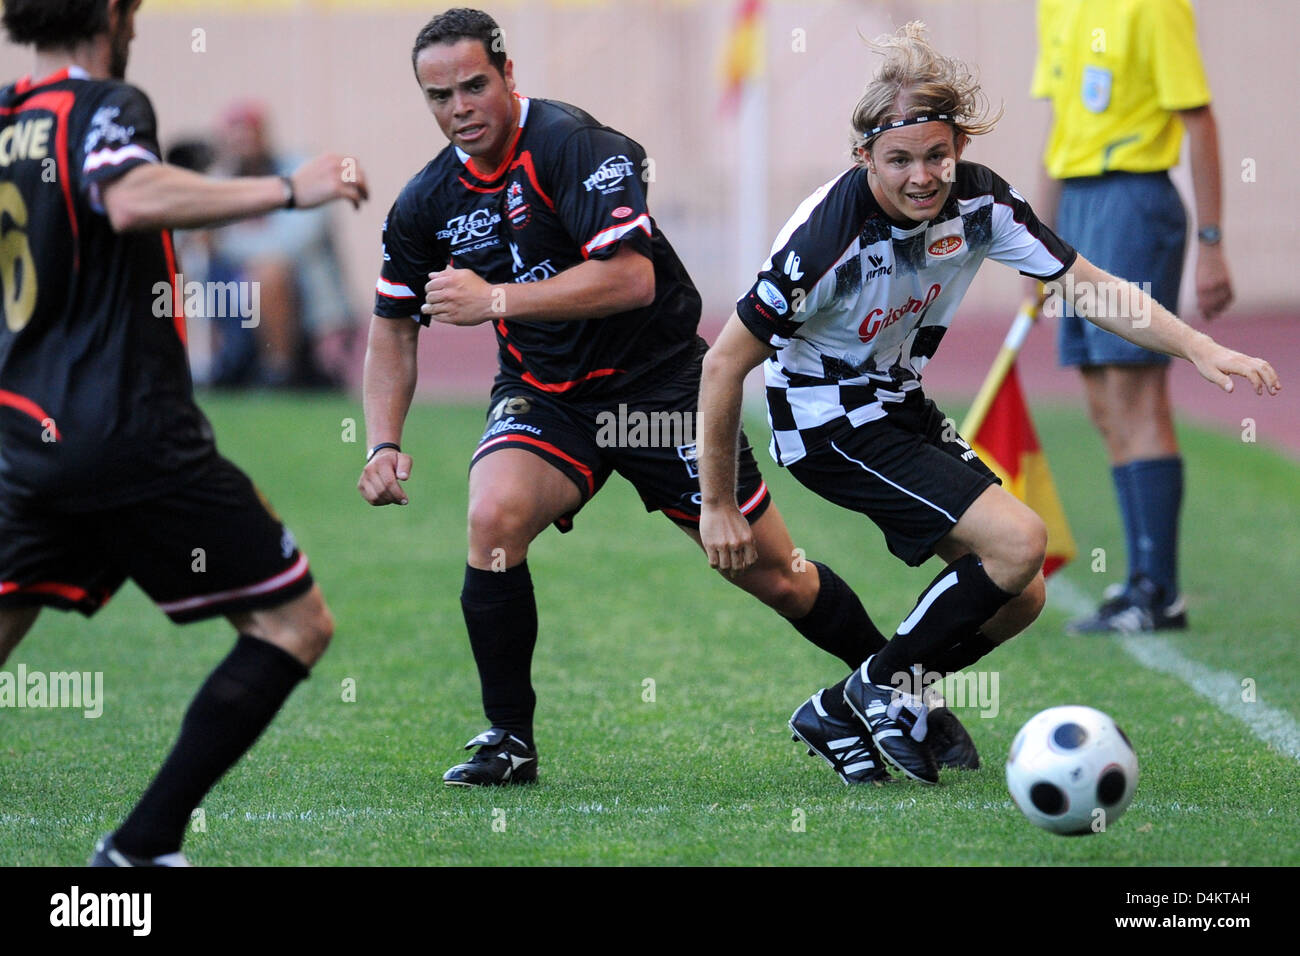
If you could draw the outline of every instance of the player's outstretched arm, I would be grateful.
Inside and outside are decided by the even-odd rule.
[[[410,406],[417,379],[416,351],[420,326],[416,321],[372,316],[364,365],[363,396],[368,450],[382,443],[400,444],[404,422]],[[366,463],[358,483],[358,490],[370,505],[408,504],[408,497],[401,484],[411,476],[412,456],[393,448],[386,448],[379,451]]]
[[[470,270],[451,268],[432,274],[425,288],[427,300],[420,310],[435,321],[451,325],[470,326],[498,319],[537,321],[562,321],[596,319],[646,306],[653,302],[655,294],[654,266],[649,259],[625,245],[608,259],[586,261],[538,282],[491,285]]]
[[[354,158],[325,153],[302,165],[288,178],[293,190],[278,176],[222,179],[206,176],[171,165],[152,163],[138,165],[102,188],[103,206],[115,231],[122,232],[193,228],[213,226],[290,207],[308,209],[336,199],[346,199],[356,207],[369,197],[365,174]]]
[[[1232,375],[1247,379],[1258,394],[1274,394],[1282,388],[1278,375],[1267,361],[1226,348],[1207,335],[1188,326],[1134,284],[1118,278],[1095,266],[1080,255],[1068,271],[1059,279],[1047,284],[1048,291],[1069,296],[1076,311],[1098,326],[1142,347],[1188,360],[1194,364],[1203,377],[1229,392],[1233,391]]]
[[[698,407],[697,441],[700,487],[702,496],[700,534],[710,566],[724,572],[740,572],[757,562],[758,554],[751,529],[736,501],[737,462],[744,380],[748,372],[772,355],[773,350],[750,333],[734,312],[704,359]]]

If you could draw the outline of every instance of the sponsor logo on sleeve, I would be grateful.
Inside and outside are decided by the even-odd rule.
[[[626,155],[620,154],[605,159],[596,170],[582,182],[587,193],[597,189],[603,195],[608,195],[623,189],[624,180],[635,175],[635,166]]]
[[[623,219],[633,214],[634,210],[628,206],[620,206],[613,210],[611,214],[613,218],[619,219]]]
[[[778,288],[771,282],[765,279],[758,284],[757,291],[758,297],[779,315],[785,315],[789,309],[787,301]]]
[[[782,271],[794,281],[799,281],[804,275],[800,268],[801,258],[793,249],[787,256]]]
[[[120,114],[120,107],[102,107],[95,112],[84,142],[84,152],[88,154],[100,148],[131,144],[136,131],[133,126],[123,126],[115,121]]]

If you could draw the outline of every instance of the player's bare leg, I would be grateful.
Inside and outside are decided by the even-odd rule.
[[[857,667],[869,656],[884,646],[885,638],[872,622],[853,590],[826,565],[801,558],[779,511],[773,502],[751,526],[758,555],[756,563],[741,572],[721,571],[723,578],[754,596],[786,618],[810,642],[843,660],[850,667]],[[703,547],[698,529],[682,526],[683,531]]]
[[[468,747],[478,747],[472,759],[449,769],[442,779],[451,786],[477,786],[532,782],[537,779],[537,753],[533,743],[533,718],[537,699],[531,683],[531,665],[538,629],[536,602],[526,558],[531,541],[557,519],[580,508],[583,498],[572,480],[541,457],[520,449],[502,449],[483,456],[470,470],[468,521],[469,552],[461,601],[468,635],[480,678],[483,706],[491,728],[472,739]]]
[[[1071,632],[1187,627],[1179,595],[1177,567],[1178,530],[1183,488],[1183,467],[1173,423],[1168,365],[1096,365],[1081,369],[1091,417],[1106,445],[1125,535],[1129,569],[1123,591],[1104,604],[1095,615],[1070,623]]]
[[[1081,370],[1091,418],[1105,442],[1112,466],[1134,461],[1174,456],[1179,453],[1169,394],[1168,365],[1087,366]]]
[[[40,611],[40,607],[22,607],[0,611],[0,665],[4,664],[13,650],[28,632],[34,623]]]
[[[525,560],[530,542],[559,517],[578,508],[582,502],[581,495],[572,481],[559,470],[531,452],[507,449],[487,454],[473,465],[469,475],[468,562],[471,567],[483,570],[497,570],[516,566]]]
[[[236,646],[208,677],[185,714],[178,739],[150,786],[120,828],[96,850],[96,859],[159,860],[174,865],[183,861],[178,852],[192,812],[215,783],[252,746],[288,696],[329,645],[334,623],[317,585],[308,592],[272,609],[229,615],[229,620],[240,632]]]
[[[332,637],[334,626],[333,618],[323,599],[319,586],[314,586],[305,594],[274,608],[231,615],[227,617],[239,633],[263,640],[292,655],[306,668],[311,668],[325,652]]]
[[[796,709],[788,722],[796,738],[808,746],[810,754],[820,755],[847,784],[876,783],[889,777],[868,734],[843,697],[848,677],[887,643],[850,586],[826,565],[803,559],[796,551],[791,535],[774,503],[751,527],[758,556],[756,562],[743,572],[720,571],[723,577],[782,614],[808,641],[839,658],[852,670],[836,684],[817,691]],[[979,758],[973,742],[952,713],[942,707],[934,717],[932,750],[940,766],[978,768]],[[700,535],[695,528],[682,528],[702,547]]]
[[[751,526],[758,554],[757,562],[741,572],[720,571],[723,577],[787,618],[802,618],[812,610],[819,590],[819,581],[815,566],[810,562],[800,560],[787,527],[774,503]],[[681,526],[684,532],[703,547],[698,529]]]

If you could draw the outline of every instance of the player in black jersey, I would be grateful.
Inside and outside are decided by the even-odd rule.
[[[97,845],[93,865],[185,865],[180,844],[192,810],[227,769],[249,748],[330,642],[333,620],[294,540],[242,472],[218,454],[208,422],[194,403],[184,346],[184,310],[171,231],[344,198],[358,204],[366,195],[364,176],[340,155],[319,156],[288,177],[212,180],[160,162],[154,114],[147,96],[123,81],[139,0],[5,0],[3,23],[13,41],[36,46],[36,72],[0,91],[0,271],[4,320],[0,328],[0,664],[28,632],[43,605],[93,615],[129,576],[177,623],[225,615],[240,633],[236,646],[205,682],[184,717],[179,739],[152,783],[121,827]]]
[[[729,500],[744,377],[764,362],[774,453],[796,478],[820,496],[871,518],[881,528],[891,552],[914,567],[936,554],[946,563],[886,647],[832,689],[814,696],[818,708],[863,721],[886,761],[917,781],[938,783],[938,769],[924,744],[930,713],[921,683],[969,666],[1032,623],[1043,606],[1044,526],[1036,514],[1006,491],[921,390],[920,377],[980,264],[989,257],[1045,281],[1057,280],[1095,324],[1151,349],[1189,359],[1205,378],[1230,391],[1232,375],[1244,376],[1259,393],[1281,387],[1269,363],[1227,349],[1182,323],[1136,289],[1091,265],[1037,220],[1027,202],[990,169],[958,161],[969,136],[991,129],[995,121],[983,118],[978,84],[964,64],[938,54],[924,38],[924,25],[915,22],[879,44],[887,58],[854,112],[856,165],[816,192],[783,229],[767,263],[706,358],[700,398],[701,483],[705,503],[699,529],[712,567],[743,570],[755,561],[750,529]],[[1122,315],[1107,314],[1107,304],[1118,299],[1133,309]],[[797,256],[798,276],[786,266]]]
[[[420,325],[493,323],[500,348],[500,369],[490,398],[487,428],[472,458],[469,482],[469,555],[461,600],[490,727],[466,746],[479,748],[472,759],[447,771],[445,783],[464,786],[530,782],[537,778],[531,660],[537,634],[537,612],[526,557],[530,542],[551,523],[568,531],[576,514],[615,470],[635,485],[648,511],[661,511],[698,542],[699,493],[693,435],[660,431],[643,445],[602,432],[600,420],[693,422],[704,343],[696,333],[701,300],[677,256],[649,214],[641,171],[646,154],[638,144],[571,105],[518,95],[495,21],[480,11],[456,9],[436,17],[418,35],[412,62],[426,101],[450,144],[405,187],[389,214],[366,363],[365,406],[370,452],[358,488],[371,505],[406,504],[412,458],[398,447],[416,378],[415,349]],[[730,494],[752,529],[758,552],[757,565],[730,579],[790,620],[807,639],[854,666],[884,642],[851,589],[823,564],[813,574],[794,570],[793,545],[742,435],[740,472]],[[814,745],[847,783],[878,779],[883,771],[869,751],[822,727]],[[958,761],[974,760],[959,724],[953,730]]]

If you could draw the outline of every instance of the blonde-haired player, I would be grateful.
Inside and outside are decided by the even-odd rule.
[[[921,377],[982,261],[993,258],[1043,282],[1071,278],[1074,290],[1122,281],[1092,265],[1040,223],[1025,200],[991,169],[960,160],[971,136],[992,128],[978,83],[966,66],[937,52],[926,39],[924,24],[913,23],[875,45],[885,60],[853,114],[855,164],[806,198],[780,232],[758,276],[705,359],[700,400],[701,538],[712,567],[741,570],[756,560],[751,532],[732,499],[743,380],[749,370],[764,363],[772,455],[821,497],[866,515],[880,528],[892,553],[913,567],[938,554],[945,564],[884,648],[830,691],[820,691],[791,717],[795,730],[856,714],[887,763],[916,780],[937,783],[937,766],[923,743],[927,730],[927,703],[912,675],[950,672],[967,667],[1032,623],[1043,606],[1044,526],[1036,514],[1006,491],[921,389]],[[1192,361],[1207,380],[1230,390],[1232,374],[1245,377],[1258,392],[1280,387],[1269,363],[1226,349],[1185,324],[1133,287],[1123,299],[1150,319],[1139,325],[1094,308],[1090,321],[1148,348]]]

